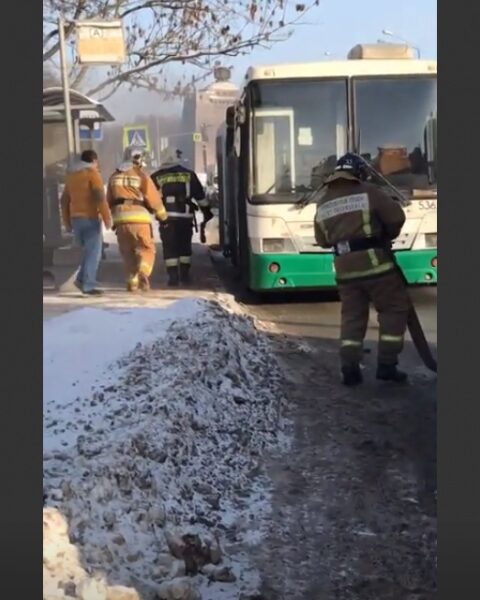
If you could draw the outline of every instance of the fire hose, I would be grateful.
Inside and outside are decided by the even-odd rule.
[[[207,223],[212,219],[214,215],[211,212],[207,215],[204,214],[204,218],[202,222],[200,223],[200,227],[198,227],[195,211],[193,211],[193,223],[194,229],[196,233],[200,230],[200,240],[202,244],[206,244],[206,236],[205,231]]]
[[[407,321],[407,326],[414,345],[425,366],[433,372],[437,373],[437,361],[434,357],[424,332],[413,302],[408,292],[409,304],[409,309]],[[396,187],[392,184],[382,175],[366,160],[362,157],[360,157],[366,167],[372,176],[385,185],[395,194],[395,197],[404,207],[410,203]],[[408,291],[408,282],[403,272],[396,259],[394,251],[390,249],[390,255],[397,271],[404,282]]]
[[[210,210],[206,215],[204,212],[204,218],[201,224],[200,225],[200,240],[202,244],[206,244],[206,235],[205,231],[207,223],[212,219],[214,215],[213,215]]]

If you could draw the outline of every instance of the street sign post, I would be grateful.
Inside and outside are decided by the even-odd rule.
[[[70,93],[65,43],[65,21],[61,15],[58,20],[60,54],[61,72],[65,114],[66,129],[68,162],[70,163],[73,158],[75,152],[73,126],[70,99]]]
[[[133,146],[142,148],[148,152],[151,150],[149,135],[148,131],[148,127],[144,125],[135,125],[133,126],[128,126],[124,127],[123,132],[123,145],[124,149],[128,147]]]
[[[79,64],[123,64],[126,60],[126,52],[122,20],[107,21],[66,21],[61,14],[58,19],[60,62],[63,94],[68,156],[69,163],[74,156],[76,146],[72,118],[66,49],[65,29],[66,25],[73,25],[76,35],[76,46]],[[79,136],[86,135],[79,132]]]
[[[77,49],[80,64],[123,64],[126,60],[126,53],[123,29],[121,20],[109,21],[86,21],[76,21]]]

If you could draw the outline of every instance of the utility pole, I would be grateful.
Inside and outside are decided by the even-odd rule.
[[[72,119],[70,97],[70,93],[68,77],[68,69],[66,56],[65,39],[65,20],[61,15],[58,20],[60,52],[61,70],[62,83],[64,100],[64,106],[67,140],[68,164],[72,161],[75,152],[74,143],[74,139]]]

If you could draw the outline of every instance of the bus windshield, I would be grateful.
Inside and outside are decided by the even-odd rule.
[[[338,156],[342,155],[347,150],[347,79],[332,80],[282,81],[268,81],[252,84],[253,117],[252,122],[252,143],[253,157],[250,195],[253,202],[293,202],[297,193],[319,185],[325,172],[331,171]]]
[[[399,188],[409,191],[435,189],[437,174],[437,151],[436,132],[437,110],[437,91],[436,76],[400,76],[387,78],[372,77],[354,80],[355,120],[358,152],[370,160],[377,170]]]

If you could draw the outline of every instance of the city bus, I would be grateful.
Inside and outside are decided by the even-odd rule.
[[[344,61],[332,61],[252,67],[248,70],[238,101],[227,109],[225,121],[217,133],[216,146],[219,192],[219,236],[221,249],[238,270],[246,287],[254,291],[330,288],[336,286],[332,252],[316,246],[313,224],[316,208],[315,195],[326,175],[332,171],[338,158],[349,150],[360,154],[401,193],[405,200],[406,223],[394,245],[397,261],[410,285],[437,285],[437,61],[415,59],[413,50],[405,45],[388,44],[356,45]]]

